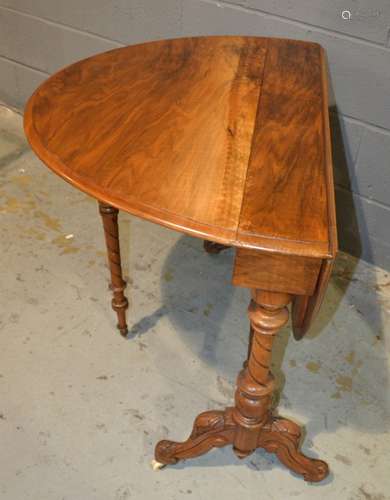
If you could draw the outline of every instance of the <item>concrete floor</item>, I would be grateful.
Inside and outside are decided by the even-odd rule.
[[[305,452],[328,461],[332,474],[321,484],[308,484],[284,468],[273,456],[259,451],[241,462],[228,447],[201,457],[154,473],[150,466],[155,442],[167,436],[181,440],[189,433],[194,415],[206,409],[221,408],[232,401],[234,381],[246,351],[248,324],[246,313],[249,292],[229,285],[233,254],[230,250],[215,258],[202,252],[202,242],[123,214],[120,224],[124,266],[130,282],[129,340],[122,339],[116,331],[110,298],[103,237],[95,201],[75,190],[45,168],[29,150],[22,133],[21,116],[0,107],[1,326],[0,381],[0,500],[256,499],[322,499],[381,500],[390,498],[389,451],[390,406],[389,402],[390,282],[389,274],[341,253],[324,306],[308,338],[298,343],[293,340],[287,327],[278,337],[273,368],[282,389],[280,412],[306,425]]]

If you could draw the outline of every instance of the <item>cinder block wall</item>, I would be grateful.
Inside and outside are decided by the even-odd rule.
[[[27,98],[37,85],[50,74],[67,64],[95,53],[132,43],[161,38],[205,34],[241,34],[286,37],[318,41],[327,51],[329,64],[332,102],[331,114],[333,129],[339,231],[341,248],[390,270],[390,0],[231,0],[227,1],[199,0],[0,0],[0,101],[21,109]]]

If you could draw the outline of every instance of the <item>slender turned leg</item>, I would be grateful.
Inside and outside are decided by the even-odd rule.
[[[119,241],[118,224],[117,220],[118,216],[118,209],[115,208],[102,202],[99,202],[99,211],[102,217],[109,264],[111,275],[111,288],[113,292],[112,307],[117,314],[118,320],[118,328],[122,336],[126,336],[128,332],[126,321],[126,310],[128,306],[128,301],[124,293],[126,285],[122,275],[120,251]]]
[[[231,247],[222,244],[206,240],[204,240],[204,249],[207,253],[214,254],[218,254],[222,251]]]
[[[275,453],[283,464],[309,481],[320,481],[328,475],[328,468],[325,462],[305,456],[299,449],[301,433],[300,427],[293,422],[273,415],[271,406],[274,381],[270,368],[273,341],[279,329],[285,325],[288,319],[288,311],[287,306],[290,301],[290,296],[286,294],[265,292],[254,289],[249,309],[252,337],[249,356],[246,364],[238,377],[235,398],[235,406],[224,411],[207,411],[196,418],[193,430],[187,441],[180,443],[169,441],[161,441],[156,445],[155,456],[158,463],[165,464],[174,463],[181,459],[192,458],[207,452],[212,448],[232,444],[237,457],[243,458],[252,453],[257,448],[263,448],[267,451]]]

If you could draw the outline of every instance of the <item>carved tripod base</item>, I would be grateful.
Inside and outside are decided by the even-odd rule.
[[[255,291],[249,309],[252,337],[250,342],[249,357],[238,377],[234,407],[229,407],[224,411],[208,411],[201,414],[196,418],[191,435],[185,442],[179,443],[165,440],[158,443],[155,450],[155,460],[161,464],[173,464],[182,459],[192,458],[203,454],[215,447],[221,447],[231,444],[236,455],[240,458],[248,456],[258,448],[262,448],[269,452],[275,453],[282,463],[296,473],[302,475],[306,481],[317,482],[323,480],[328,474],[328,465],[323,461],[307,457],[299,450],[301,430],[297,424],[287,419],[272,415],[272,394],[274,390],[274,379],[270,371],[272,345],[277,331],[287,322],[288,316],[287,304],[292,298],[286,294]]]
[[[174,464],[181,460],[196,457],[206,453],[212,449],[234,444],[237,427],[233,417],[234,408],[230,407],[223,411],[209,411],[200,414],[195,420],[192,432],[189,438],[182,443],[165,440],[159,442],[156,447],[155,454],[156,461],[162,464]],[[299,449],[301,434],[301,429],[297,424],[285,418],[270,416],[268,421],[264,424],[258,437],[256,448],[263,448],[266,452],[274,453],[284,465],[296,473],[302,475],[306,481],[315,482],[323,480],[328,474],[328,465],[321,460],[310,458],[303,454]],[[240,458],[244,458],[256,450],[242,452],[233,447],[233,451]]]

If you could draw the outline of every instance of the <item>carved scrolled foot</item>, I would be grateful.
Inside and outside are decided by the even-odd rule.
[[[204,240],[204,249],[207,253],[214,254],[218,254],[222,251],[227,249],[231,247],[219,243],[213,242],[206,240]]]
[[[308,457],[299,450],[301,431],[299,426],[293,422],[283,418],[273,417],[270,423],[263,427],[258,440],[258,447],[265,449],[268,452],[275,453],[279,460],[287,467],[296,473],[302,475],[305,481],[314,482],[322,481],[328,475],[329,471],[327,464],[324,461]]]
[[[221,447],[233,443],[235,428],[235,424],[232,419],[230,409],[224,411],[210,411],[200,414],[195,420],[192,432],[189,438],[183,442],[176,442],[165,440],[159,442],[155,449],[155,460],[160,463],[165,464],[174,464],[182,459],[193,458],[206,453],[214,447]]]

